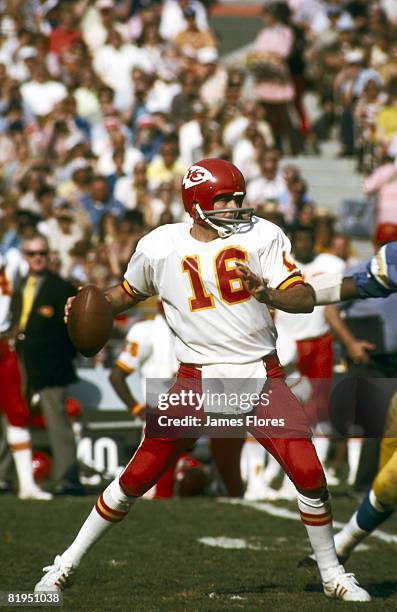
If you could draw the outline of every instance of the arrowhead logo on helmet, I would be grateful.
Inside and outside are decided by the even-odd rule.
[[[201,166],[196,165],[192,165],[188,170],[182,180],[184,188],[187,189],[198,185],[210,180],[214,178],[210,171],[205,168]]]

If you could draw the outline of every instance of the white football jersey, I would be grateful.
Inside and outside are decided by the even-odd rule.
[[[175,338],[164,317],[160,313],[152,320],[147,320],[135,323],[130,329],[127,335],[125,346],[116,361],[116,365],[129,374],[138,369],[142,379],[151,378],[158,378],[171,379],[176,373],[178,368],[178,364],[175,354]]]
[[[320,337],[329,331],[329,326],[325,318],[325,306],[316,306],[312,313],[305,313],[293,314],[282,311],[277,311],[275,322],[278,329],[289,335],[295,341],[312,338]],[[312,262],[306,264],[296,261],[305,281],[310,284],[312,278],[321,274],[343,272],[346,263],[340,258],[331,254],[324,253],[316,256]]]
[[[235,271],[235,261],[247,262],[253,272],[266,280],[271,288],[286,289],[303,281],[300,272],[290,258],[290,241],[279,227],[265,220],[254,217],[252,225],[243,227],[236,233],[224,239],[217,238],[209,242],[202,242],[192,237],[190,225],[182,223],[160,226],[140,240],[128,266],[123,285],[125,290],[133,295],[133,289],[147,296],[159,294],[163,302],[166,319],[176,338],[176,356],[179,362],[204,365],[217,364],[240,364],[256,362],[266,355],[275,351],[276,331],[267,307],[256,300],[245,290]]]
[[[0,254],[0,333],[6,332],[9,328],[11,323],[10,308],[12,294],[15,289],[15,285],[18,278],[26,273],[27,264],[23,259],[19,250],[11,248],[4,254]]]

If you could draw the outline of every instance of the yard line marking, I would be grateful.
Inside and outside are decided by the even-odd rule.
[[[281,507],[265,502],[252,502],[244,500],[236,499],[221,498],[218,500],[222,503],[226,503],[234,505],[243,505],[279,518],[283,518],[297,521],[301,520],[297,513],[286,508]],[[375,530],[370,536],[378,539],[387,543],[392,543],[397,544],[397,535],[387,533],[381,530]],[[345,524],[338,521],[333,521],[333,526],[339,529],[344,527]]]
[[[208,546],[214,547],[218,547],[226,549],[241,549],[262,550],[266,550],[269,548],[253,544],[248,543],[246,539],[242,538],[231,538],[223,536],[218,537],[203,537],[198,539],[198,543],[199,542]]]

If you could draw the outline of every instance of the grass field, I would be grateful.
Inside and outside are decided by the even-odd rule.
[[[397,545],[372,537],[367,540],[368,549],[356,553],[348,567],[355,572],[374,597],[372,604],[350,604],[327,600],[322,594],[317,575],[296,567],[298,561],[309,550],[303,526],[294,518],[295,505],[290,503],[279,504],[280,509],[288,509],[290,518],[280,518],[267,514],[277,508],[276,504],[259,504],[257,508],[207,499],[177,499],[168,501],[140,501],[122,524],[116,525],[86,558],[79,571],[73,588],[65,591],[63,611],[88,610],[92,612],[179,611],[257,610],[307,612],[340,610],[341,606],[351,610],[363,609],[386,612],[397,609]],[[68,545],[95,501],[95,497],[58,499],[52,502],[18,502],[13,496],[1,496],[0,501],[0,590],[31,590],[41,574],[41,568],[52,562],[54,556]],[[334,514],[337,521],[345,521],[357,504],[355,500],[342,497],[334,499]],[[200,538],[237,538],[233,545],[246,547],[229,549],[203,544]],[[385,524],[383,532],[397,534],[397,515]]]

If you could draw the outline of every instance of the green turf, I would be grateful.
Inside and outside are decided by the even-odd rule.
[[[299,522],[273,517],[248,507],[235,506],[207,499],[175,500],[169,501],[140,501],[124,523],[115,526],[86,558],[78,573],[75,585],[65,592],[63,611],[88,610],[92,612],[134,611],[256,610],[310,612],[341,610],[341,606],[351,610],[397,610],[396,545],[382,542],[374,538],[368,539],[369,551],[357,552],[349,566],[375,597],[372,604],[347,604],[327,600],[322,594],[317,574],[296,568],[297,561],[309,550],[304,529]],[[18,502],[13,496],[1,496],[0,501],[1,517],[0,528],[0,590],[31,590],[41,574],[41,568],[51,562],[55,554],[64,550],[90,510],[95,498],[64,499],[51,502]],[[217,537],[244,538],[254,549],[230,550],[209,547],[199,543],[197,539],[208,536]],[[334,499],[335,519],[343,521],[347,519],[357,502],[351,499]],[[397,534],[397,517],[392,517],[383,530]],[[287,508],[294,509],[294,504],[284,504]]]

